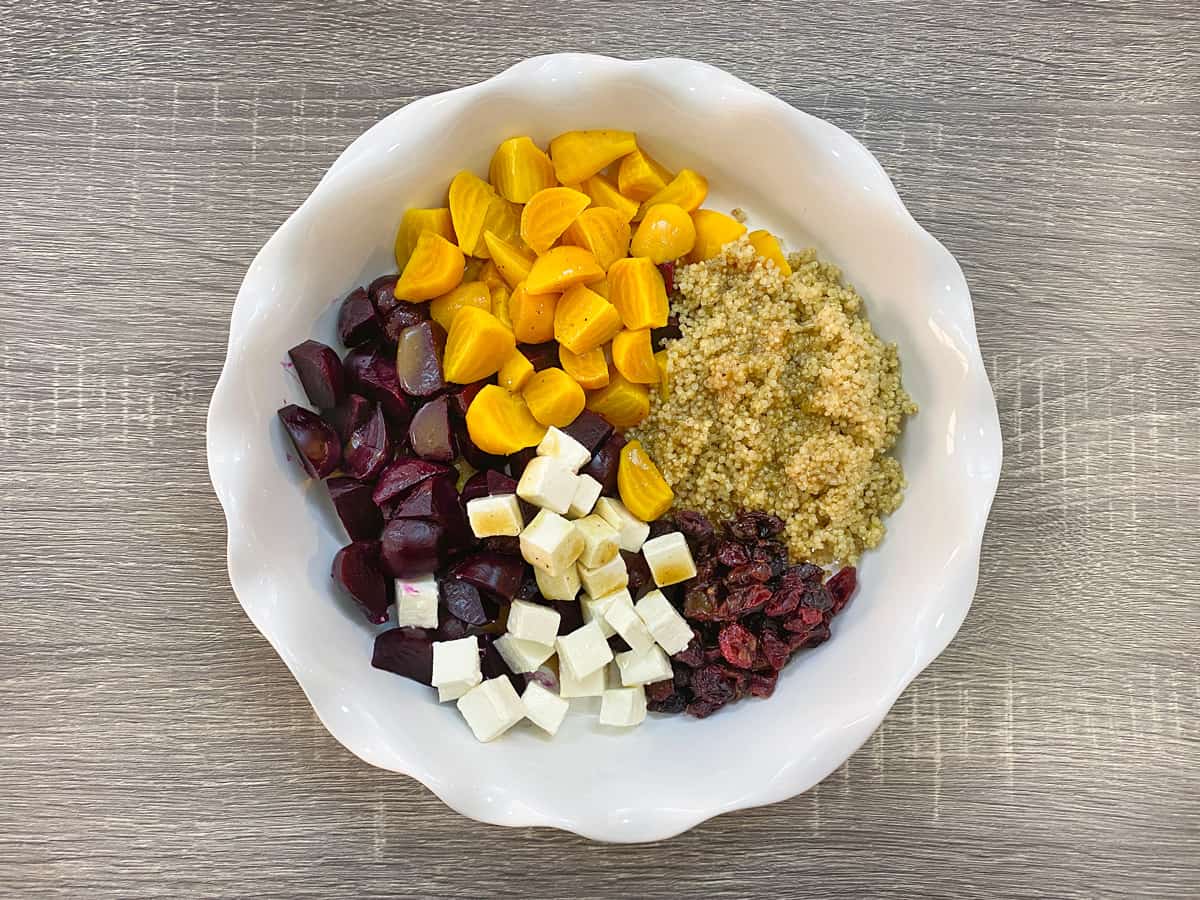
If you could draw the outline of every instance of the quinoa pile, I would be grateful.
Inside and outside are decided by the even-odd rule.
[[[886,453],[898,437],[904,418],[917,408],[902,387],[896,348],[877,339],[864,315],[862,298],[842,281],[838,268],[819,261],[812,250],[790,256],[793,274],[786,278],[743,238],[712,259],[678,269],[672,307],[678,314],[682,336],[668,345],[669,398],[655,402],[648,418],[628,436],[642,440],[675,492],[677,508],[697,509],[714,518],[728,518],[740,509],[767,509],[786,520],[785,538],[793,557],[821,563],[856,561],[861,552],[878,544],[884,533],[883,517],[898,508],[905,484],[900,463]]]

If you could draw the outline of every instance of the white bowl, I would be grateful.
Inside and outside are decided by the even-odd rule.
[[[961,270],[947,250],[913,221],[877,160],[850,135],[710,66],[675,58],[631,62],[569,53],[527,60],[483,83],[413,102],[372,127],[343,153],[304,203],[266,243],[247,273],[234,307],[227,359],[207,419],[211,479],[227,516],[229,578],[247,614],[287,663],[328,730],[363,761],[419,779],[455,810],[482,821],[514,826],[552,826],[600,840],[632,842],[667,838],[719,813],[783,800],[811,787],[837,768],[874,731],[901,691],[950,642],[969,608],[977,580],[980,543],[1002,463],[997,411],[977,345],[971,302]],[[391,242],[406,206],[442,206],[449,177],[464,167],[485,173],[494,146],[508,135],[529,134],[542,143],[563,130],[595,127],[629,128],[669,168],[694,167],[711,181],[710,208],[745,208],[752,223],[781,235],[792,249],[811,245],[842,269],[865,298],[876,332],[899,345],[905,383],[920,406],[897,448],[909,482],[906,503],[889,519],[887,539],[861,561],[859,593],[834,625],[834,640],[800,655],[784,672],[773,699],[743,701],[705,720],[657,715],[627,734],[602,729],[593,715],[574,711],[553,741],[525,725],[489,745],[475,742],[456,710],[439,705],[428,688],[370,667],[374,630],[331,589],[329,562],[345,539],[320,486],[307,481],[289,453],[274,411],[284,403],[306,403],[297,379],[282,365],[288,348],[312,336],[334,345],[335,302],[354,286],[394,269]]]

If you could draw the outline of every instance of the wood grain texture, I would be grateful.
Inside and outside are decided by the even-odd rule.
[[[0,326],[0,896],[815,896],[1195,897],[1200,891],[1200,560],[1194,532],[1200,505],[1200,53],[1200,21],[1191,2],[1136,3],[770,4],[513,3],[6,3],[0,26]],[[607,847],[549,831],[495,829],[457,817],[414,781],[363,766],[324,732],[287,670],[241,613],[224,573],[224,524],[205,472],[203,416],[223,359],[230,307],[247,263],[348,141],[386,113],[421,95],[481,79],[524,56],[569,48],[633,57],[677,53],[716,63],[853,132],[879,156],[915,215],[954,252],[966,271],[1005,432],[1005,472],[987,536],[976,603],[955,643],[907,690],[874,738],[819,788],[785,803],[716,819],[662,846]]]

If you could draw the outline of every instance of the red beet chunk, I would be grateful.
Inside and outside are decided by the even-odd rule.
[[[409,629],[397,628],[380,633],[375,640],[372,662],[373,667],[400,675],[430,686],[432,677],[432,638],[411,634]]]
[[[407,394],[416,397],[430,397],[446,389],[447,385],[442,366],[446,336],[445,330],[436,322],[426,321],[405,328],[399,335],[396,362],[396,369],[400,385]]]
[[[518,483],[512,478],[502,472],[492,469],[486,469],[478,472],[471,476],[463,488],[462,494],[464,501],[492,495],[514,494]]]
[[[430,519],[444,526],[455,524],[459,515],[460,501],[452,475],[440,475],[419,483],[397,503],[389,518],[415,518]]]
[[[665,288],[668,298],[674,291],[675,261],[669,261],[664,263],[659,264],[658,268],[663,278]]]
[[[562,430],[584,446],[592,454],[612,434],[613,428],[604,418],[589,410],[584,410],[579,416]]]
[[[359,286],[343,300],[339,313],[337,326],[339,339],[346,347],[355,347],[377,338],[381,332],[381,323],[365,289]]]
[[[454,435],[455,443],[461,456],[476,469],[496,469],[503,468],[506,462],[505,457],[489,454],[480,449],[471,438],[464,418],[452,409],[451,424]]]
[[[648,564],[642,554],[628,551],[620,550],[621,555],[625,562],[628,576],[628,589],[635,600],[639,599],[644,595],[656,587]]]
[[[384,527],[381,538],[381,555],[384,572],[395,578],[411,578],[436,572],[441,562],[445,534],[442,525],[426,520],[402,518],[392,518]]]
[[[566,635],[583,626],[582,608],[579,601],[569,601],[555,600],[546,602],[546,604],[560,613],[560,623],[557,635]]]
[[[454,391],[451,396],[455,413],[460,417],[465,417],[470,405],[481,390],[492,381],[482,380],[461,387]]]
[[[456,458],[454,437],[451,428],[449,408],[449,400],[445,397],[438,397],[421,406],[414,416],[409,426],[408,434],[409,444],[413,452],[419,457],[433,461],[449,463]]]
[[[722,628],[719,635],[719,643],[723,658],[732,665],[744,669],[751,668],[755,661],[758,643],[756,637],[740,624],[734,623]]]
[[[378,540],[383,524],[382,515],[372,499],[373,485],[346,476],[327,479],[326,485],[337,514],[352,541]]]
[[[498,650],[494,646],[495,636],[490,634],[480,635],[481,651],[481,676],[486,680],[502,676],[507,677],[518,694],[522,693],[526,685],[526,676],[515,674],[504,661]]]
[[[676,315],[673,314],[669,317],[667,325],[662,327],[651,330],[651,337],[652,347],[655,352],[663,349],[667,341],[675,340],[683,336],[679,325],[679,321]]]
[[[396,458],[381,474],[375,488],[373,496],[374,502],[381,507],[385,504],[399,497],[405,492],[426,479],[439,475],[447,475],[455,472],[451,466],[412,457],[405,456]]]
[[[495,621],[497,616],[496,605],[484,599],[477,587],[467,582],[456,579],[445,579],[440,584],[440,593],[442,602],[450,615],[470,625],[483,626]]]
[[[496,535],[483,538],[481,544],[484,550],[509,556],[518,557],[522,556],[520,548],[519,538],[515,536]]]
[[[335,555],[332,566],[332,577],[359,606],[370,621],[377,624],[386,621],[389,602],[387,583],[379,567],[379,544],[374,541],[357,541],[344,547]]]
[[[394,294],[395,285],[399,277],[399,273],[389,273],[376,278],[368,285],[367,292],[379,316],[384,317],[393,310],[398,302]]]
[[[411,418],[411,407],[400,386],[394,362],[390,355],[374,347],[358,347],[348,353],[343,362],[349,389],[381,404],[388,419],[400,428],[406,428]]]
[[[536,448],[530,447],[521,450],[507,457],[508,462],[509,474],[515,479],[519,479],[530,461],[536,457]]]
[[[522,560],[511,556],[488,552],[481,552],[469,556],[455,564],[449,572],[452,576],[473,585],[479,589],[487,592],[505,602],[510,602],[521,587],[525,565]]]
[[[487,475],[486,471],[479,471],[469,477],[462,488],[461,495],[463,502],[465,503],[488,495],[487,484]]]
[[[536,371],[541,371],[547,368],[560,367],[559,346],[557,342],[551,341],[546,343],[536,344],[519,344],[517,348],[530,362]]]
[[[310,339],[294,347],[288,352],[291,361],[311,403],[321,409],[330,409],[336,406],[345,393],[342,363],[337,353],[331,347]]]
[[[378,477],[391,460],[392,448],[387,425],[381,406],[376,405],[374,412],[367,422],[354,431],[346,443],[344,453],[344,467],[347,473],[357,479],[370,481]]]
[[[328,411],[324,414],[326,419],[336,430],[343,443],[348,440],[353,431],[368,421],[374,409],[374,404],[359,394],[347,394],[334,409]]]
[[[292,442],[308,475],[313,478],[323,478],[332,473],[341,462],[341,443],[335,429],[314,412],[296,405],[289,405],[280,409],[277,414]]]
[[[617,492],[617,476],[621,449],[627,441],[618,433],[613,433],[594,453],[590,461],[582,467],[581,474],[588,474],[602,485],[602,493],[609,496],[615,496]]]

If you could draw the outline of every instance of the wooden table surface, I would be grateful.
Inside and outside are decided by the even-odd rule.
[[[1200,564],[1195,524],[1200,507],[1200,16],[1194,3],[773,4],[592,2],[572,4],[72,3],[5,3],[0,20],[0,509],[0,894],[8,896],[809,896],[813,897],[1200,895]],[[956,641],[903,695],[878,733],[840,770],[804,797],[717,819],[659,846],[601,846],[558,832],[487,827],[454,815],[417,782],[362,765],[324,731],[284,666],[241,612],[224,572],[224,522],[207,477],[203,434],[207,402],[223,361],[231,303],[250,259],[352,137],[412,98],[482,79],[527,56],[572,48],[630,57],[678,54],[713,62],[852,132],[878,154],[914,215],[951,248],[966,272],[1005,433],[1005,470],[986,539],[977,601]]]

